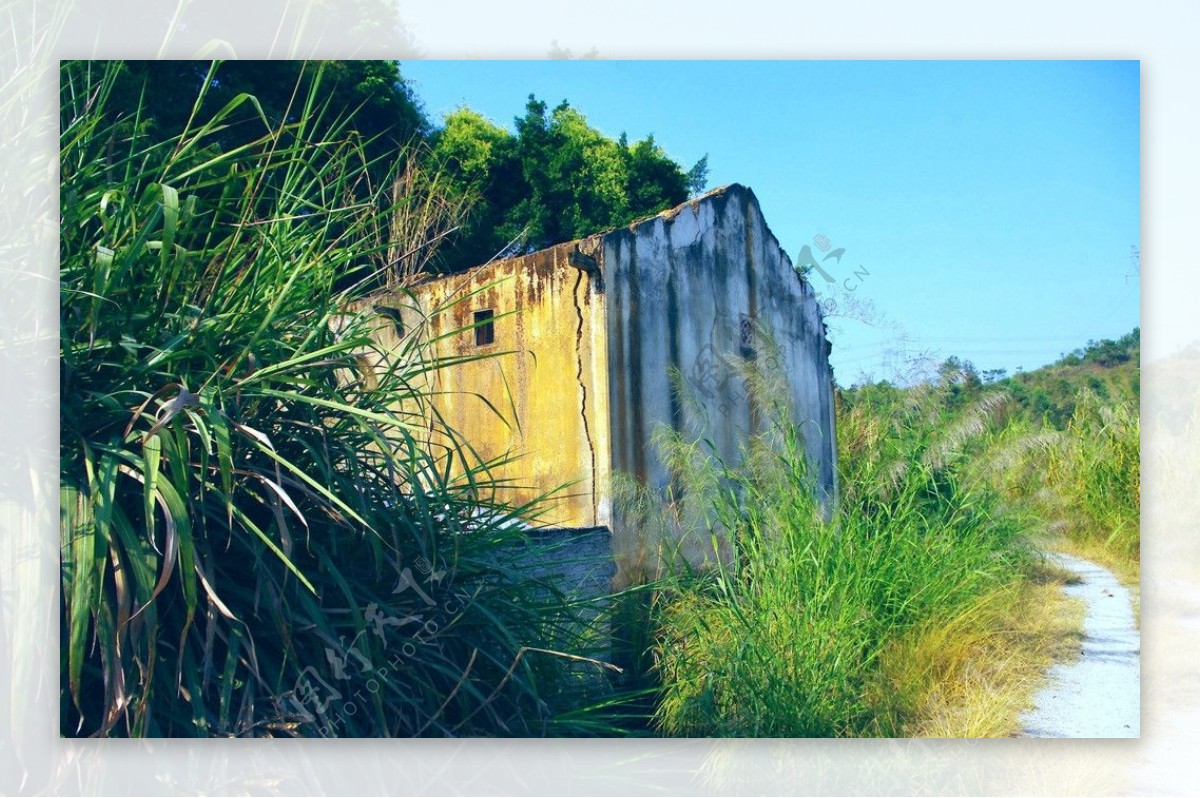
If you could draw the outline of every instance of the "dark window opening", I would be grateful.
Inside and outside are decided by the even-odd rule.
[[[744,314],[740,314],[740,322],[739,326],[740,340],[740,348],[741,354],[744,358],[752,360],[756,358],[755,337],[755,321],[754,317]]]
[[[477,311],[474,313],[475,331],[475,342],[476,346],[482,346],[494,343],[494,323],[493,321],[494,311],[490,309]]]
[[[405,329],[399,309],[385,306],[376,306],[376,312],[381,315],[389,319],[398,338],[403,338],[405,333]]]

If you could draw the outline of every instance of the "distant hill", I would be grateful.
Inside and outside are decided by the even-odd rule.
[[[998,380],[994,384],[1005,389],[1023,410],[1031,416],[1059,429],[1065,428],[1074,411],[1079,391],[1086,388],[1106,402],[1130,402],[1136,406],[1140,400],[1140,328],[1134,328],[1131,332],[1116,340],[1089,341],[1085,346],[1066,355],[1054,363],[1032,371],[1020,373]]]
[[[1001,369],[979,371],[971,361],[952,356],[943,360],[928,383],[904,388],[888,381],[837,389],[836,398],[841,413],[865,400],[876,401],[884,397],[895,398],[915,390],[923,395],[933,388],[936,401],[949,417],[968,409],[985,396],[1000,390],[1014,400],[1002,415],[1007,418],[1022,417],[1036,424],[1064,430],[1071,420],[1082,391],[1088,390],[1105,405],[1131,405],[1136,416],[1140,403],[1140,328],[1134,328],[1131,332],[1115,340],[1091,341],[1049,365],[1027,372],[1019,371],[1011,376]],[[1178,356],[1155,372],[1180,387],[1174,404],[1192,410],[1200,399],[1200,348]]]

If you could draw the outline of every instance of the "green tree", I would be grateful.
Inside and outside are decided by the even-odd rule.
[[[690,186],[694,184],[692,176],[682,172],[678,164],[669,158],[651,135],[631,146],[627,145],[622,135],[622,154],[625,160],[627,172],[626,185],[629,212],[634,216],[644,216],[678,204],[687,199]],[[701,161],[706,163],[707,156]]]
[[[530,94],[524,116],[516,120],[518,144],[517,150],[529,194],[514,210],[517,218],[529,226],[529,248],[537,249],[619,225],[628,218],[627,169],[619,144],[592,128],[582,114],[563,101],[547,116],[547,105]]]
[[[983,382],[974,364],[969,360],[962,360],[955,356],[950,356],[938,367],[938,373],[941,384],[946,387],[948,394],[947,403],[950,410],[957,410],[978,398],[982,390]]]
[[[449,271],[466,268],[498,256],[531,251],[617,227],[686,201],[690,189],[703,185],[707,172],[706,156],[688,173],[665,153],[652,136],[631,145],[624,134],[616,141],[592,127],[583,114],[564,101],[553,109],[530,94],[523,115],[514,119],[514,133],[509,133],[470,109],[460,109],[447,116],[443,127],[432,135],[434,156],[452,173],[458,190],[478,196],[478,204],[461,234],[450,246],[442,266]]]
[[[708,173],[708,155],[705,153],[689,171],[687,175],[689,193],[694,196],[702,193],[707,189]]]
[[[442,267],[451,270],[470,267],[507,253],[510,243],[519,238],[525,224],[512,212],[527,197],[529,189],[518,157],[517,140],[514,136],[473,110],[461,108],[446,116],[443,127],[431,136],[431,156],[446,175],[453,191],[468,198],[473,208],[461,229],[442,250]]]

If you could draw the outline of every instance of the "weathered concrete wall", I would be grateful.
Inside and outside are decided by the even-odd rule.
[[[835,498],[836,451],[829,350],[816,299],[764,222],[757,200],[749,190],[736,184],[624,229],[418,284],[411,290],[419,308],[406,314],[406,329],[419,325],[439,358],[473,358],[436,372],[428,386],[439,414],[473,446],[482,459],[514,457],[494,470],[494,477],[512,483],[506,498],[520,504],[570,482],[540,521],[563,527],[611,527],[618,564],[645,563],[642,533],[612,505],[611,475],[618,471],[661,493],[672,479],[650,440],[659,425],[709,437],[726,463],[738,463],[743,443],[765,420],[737,370],[739,364],[768,362],[760,330],[778,347],[777,372],[803,434],[816,488],[828,506]],[[479,310],[493,311],[494,339],[480,346],[471,327]],[[400,338],[384,323],[376,336],[384,350],[400,348]],[[694,564],[712,551],[707,538],[682,549]],[[670,372],[680,373],[688,402],[673,390]],[[382,299],[375,304],[404,305],[404,299]]]
[[[426,281],[411,289],[426,320],[428,336],[438,357],[498,356],[462,362],[433,375],[434,404],[450,427],[462,434],[484,460],[509,456],[514,459],[495,468],[493,476],[514,486],[505,489],[504,498],[515,503],[524,503],[558,486],[568,485],[541,521],[564,527],[592,527],[610,524],[611,517],[602,487],[608,481],[609,422],[606,410],[608,370],[604,295],[599,277],[590,273],[599,241],[595,238],[558,246],[518,258],[498,261],[459,275]],[[494,341],[480,346],[471,327],[479,310],[494,311]]]
[[[829,347],[815,297],[765,223],[757,201],[750,190],[736,184],[626,229],[609,233],[603,237],[603,268],[608,294],[609,382],[613,469],[630,474],[649,487],[662,492],[671,476],[649,441],[656,426],[666,425],[692,433],[691,424],[702,423],[726,463],[738,463],[740,447],[758,422],[757,413],[733,364],[739,359],[758,356],[761,342],[755,340],[754,327],[761,327],[780,349],[781,370],[823,500],[834,499],[836,456]],[[699,406],[701,419],[690,418],[667,376],[672,369],[680,371],[692,404]],[[619,556],[631,557],[629,530],[624,530],[618,507],[616,548]],[[702,552],[692,549],[689,560]]]

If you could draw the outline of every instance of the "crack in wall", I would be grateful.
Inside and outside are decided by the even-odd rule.
[[[579,270],[572,294],[578,321],[576,333],[576,351],[578,367],[576,376],[581,394],[581,415],[585,437],[587,443],[591,464],[591,501],[593,514],[592,519],[593,526],[598,523],[598,511],[596,459],[595,446],[593,442],[587,417],[587,390],[583,378],[584,365],[583,360],[582,343],[584,320],[579,298],[579,290],[584,277],[584,272]]]

